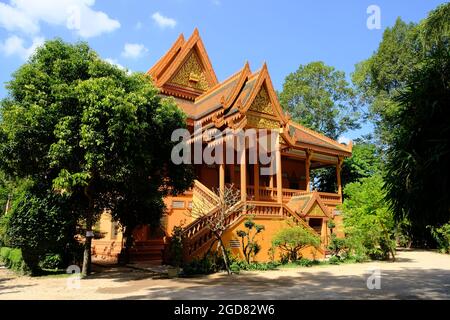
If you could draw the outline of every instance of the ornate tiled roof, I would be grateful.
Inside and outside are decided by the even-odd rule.
[[[148,71],[163,95],[173,96],[179,106],[186,114],[190,122],[199,120],[208,128],[212,126],[225,128],[223,126],[232,128],[251,127],[281,130],[286,148],[292,148],[301,150],[312,149],[324,154],[347,157],[351,155],[352,145],[345,145],[307,128],[293,121],[285,114],[280,105],[265,63],[259,71],[252,73],[248,63],[240,70],[219,84],[199,35],[197,29],[186,42],[182,34],[166,54]]]

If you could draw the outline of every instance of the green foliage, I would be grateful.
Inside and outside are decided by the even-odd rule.
[[[438,248],[441,252],[446,253],[450,253],[450,222],[445,224],[438,228],[433,228],[432,226],[431,231],[432,235],[435,239],[438,245]]]
[[[237,234],[241,239],[241,243],[245,259],[247,263],[250,263],[253,258],[260,252],[261,247],[255,239],[256,236],[266,229],[263,225],[259,225],[254,222],[252,217],[248,217],[244,224],[246,230],[237,230]]]
[[[308,230],[304,227],[300,225],[295,226],[291,226],[281,229],[273,236],[272,241],[272,245],[277,247],[281,249],[287,256],[288,261],[294,262],[298,259],[298,255],[300,250],[309,246],[319,247],[320,241],[319,237],[313,234]]]
[[[332,256],[328,259],[328,263],[332,265],[336,265],[340,264],[341,261],[339,257],[334,255]]]
[[[182,265],[183,259],[183,228],[180,226],[174,226],[171,237],[170,246],[170,260],[171,260],[170,264],[175,267],[179,267]]]
[[[52,193],[46,193],[32,188],[25,193],[19,198],[16,201],[6,223],[6,235],[7,243],[13,247],[21,249],[26,263],[33,272],[37,271],[39,261],[49,253],[60,253],[64,258],[67,263],[71,263],[75,258],[69,250],[75,246],[74,234],[76,234],[77,222],[77,216],[73,212],[73,207],[63,198]]]
[[[345,255],[348,249],[347,243],[345,238],[338,238],[335,234],[331,234],[330,242],[328,246],[328,250],[330,250],[332,254],[332,255],[340,257],[341,253]]]
[[[296,264],[303,267],[310,267],[314,265],[315,264],[315,260],[311,260],[306,258],[302,258],[300,259],[296,261],[295,260],[295,265]]]
[[[344,190],[346,199],[341,207],[344,214],[344,226],[347,239],[346,244],[352,252],[359,255],[385,259],[389,257],[390,253],[394,259],[395,241],[395,223],[393,215],[388,202],[385,199],[385,193],[383,190],[383,181],[381,175],[374,175],[373,177],[360,179],[360,182],[349,183]]]
[[[450,4],[446,4],[439,7],[417,26],[417,31],[421,46],[420,63],[411,70],[408,78],[403,87],[396,96],[397,110],[389,119],[392,135],[387,153],[386,174],[385,178],[386,182],[387,196],[392,204],[393,211],[397,220],[401,221],[406,218],[411,222],[411,232],[416,245],[430,246],[433,240],[427,226],[439,226],[449,221],[450,217],[450,171],[449,167],[450,159],[450,118],[449,110],[450,92],[450,28],[448,22],[450,18]]]
[[[80,208],[73,213],[84,220],[86,228],[90,231],[103,209],[111,209],[114,219],[124,225],[127,237],[137,224],[158,224],[164,208],[163,197],[169,193],[176,194],[191,186],[192,180],[191,168],[183,165],[175,165],[171,160],[172,147],[178,142],[171,142],[171,134],[176,129],[186,127],[185,116],[172,99],[162,99],[148,76],[138,73],[130,74],[102,60],[86,43],[68,44],[60,40],[47,41],[31,59],[14,73],[12,79],[7,85],[9,96],[2,101],[0,113],[0,167],[7,175],[20,178],[29,178],[39,183],[44,190],[62,193]],[[91,241],[86,241],[87,248]]]
[[[282,91],[280,94],[280,102],[284,109],[290,113],[293,119],[309,128],[320,132],[331,138],[336,139],[344,132],[349,129],[354,129],[359,127],[358,121],[359,117],[357,110],[355,93],[346,80],[344,72],[333,69],[335,68],[325,65],[322,61],[312,62],[306,65],[300,65],[297,71],[288,75],[285,80]]]
[[[349,183],[356,182],[363,178],[369,177],[382,171],[383,167],[383,159],[376,145],[370,142],[366,141],[357,140],[353,148],[351,157],[344,160],[341,171],[341,181],[343,189]],[[337,192],[336,170],[333,166],[328,168],[317,169],[312,172],[312,177],[314,177],[314,187],[324,192]]]
[[[22,256],[22,253],[20,249],[17,249],[5,247],[1,247],[0,250],[0,259],[5,265],[7,267],[17,272],[26,274],[30,272],[30,271]]]
[[[418,38],[417,25],[411,23],[407,24],[398,18],[394,26],[385,30],[383,34],[383,38],[376,52],[368,59],[356,65],[355,71],[352,75],[352,80],[356,87],[361,97],[363,102],[369,105],[369,117],[376,125],[375,129],[382,142],[389,143],[393,136],[392,129],[389,119],[397,111],[398,107],[394,100],[401,88],[403,88],[412,71],[420,63],[420,59],[421,44]]]
[[[196,275],[203,275],[215,273],[221,270],[225,270],[225,264],[222,255],[220,255],[214,251],[205,256],[201,259],[195,258],[190,262],[183,265],[183,274],[187,276]]]
[[[245,261],[236,261],[231,264],[230,269],[231,269],[233,273],[238,273],[241,271],[265,271],[278,269],[276,268],[281,265],[279,264],[281,263],[273,262],[262,263],[256,262],[248,263]]]
[[[41,269],[56,270],[60,268],[64,267],[64,262],[62,256],[59,254],[46,254],[43,258],[39,263],[39,266]]]

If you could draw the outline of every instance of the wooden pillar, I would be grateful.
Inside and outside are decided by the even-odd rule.
[[[322,245],[328,245],[328,241],[327,226],[327,221],[326,219],[322,219],[322,226],[321,231]]]
[[[241,150],[240,159],[241,163],[240,164],[240,175],[241,195],[241,199],[242,201],[246,201],[247,195],[246,191],[247,193],[246,187],[247,189],[246,172],[246,156],[245,141],[244,143],[243,150]]]
[[[311,191],[310,182],[310,170],[311,160],[313,153],[313,151],[309,149],[307,149],[306,152],[305,168],[306,186],[306,191],[310,192]]]
[[[259,184],[259,165],[260,164],[256,163],[254,165],[254,186],[255,200],[258,201],[259,199],[259,189],[260,191]]]
[[[219,166],[219,185],[220,195],[223,195],[225,188],[225,164],[223,163],[222,162]]]
[[[279,133],[277,137],[276,150],[276,169],[277,189],[277,201],[278,203],[282,203],[283,196],[282,191],[282,171],[281,156],[280,135]]]
[[[337,185],[338,187],[338,193],[342,198],[342,191],[341,174],[341,169],[343,161],[343,159],[344,158],[340,157],[338,158],[338,162],[336,166]]]

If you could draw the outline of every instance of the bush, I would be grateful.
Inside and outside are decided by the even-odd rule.
[[[303,267],[310,267],[314,265],[315,264],[314,261],[306,258],[302,258],[299,260],[295,261],[296,264]]]
[[[450,222],[443,225],[439,228],[431,228],[431,232],[437,243],[438,247],[439,250],[443,253],[450,253]]]
[[[1,249],[0,247],[0,260],[4,263],[6,267],[18,272],[26,274],[30,272],[30,270],[26,264],[22,256],[22,253],[20,249],[10,248],[6,247],[2,247]]]
[[[281,263],[273,262],[268,262],[260,263],[258,262],[248,263],[245,261],[236,261],[231,264],[230,268],[232,272],[237,273],[241,271],[262,271],[273,270],[277,268],[280,264]]]
[[[333,265],[337,265],[341,263],[341,259],[338,256],[334,255],[330,257],[328,261],[329,264]]]
[[[59,269],[63,267],[63,260],[61,255],[59,254],[47,254],[39,263],[39,267],[42,269],[46,269],[55,270]]]
[[[274,236],[272,240],[272,245],[280,248],[284,252],[285,256],[282,256],[282,261],[288,260],[292,262],[297,261],[299,251],[309,246],[313,246],[317,247],[320,245],[320,241],[319,237],[315,235],[304,227],[300,225],[295,225],[279,230]]]
[[[39,273],[39,263],[48,253],[57,253],[63,255],[69,255],[67,250],[75,241],[74,236],[76,232],[77,221],[72,206],[69,201],[61,196],[40,191],[36,186],[24,193],[14,202],[12,210],[9,216],[6,228],[6,237],[8,244],[13,247],[21,249],[22,256],[26,263],[33,273]],[[74,257],[67,257],[66,260],[72,260]]]
[[[169,250],[170,254],[170,265],[174,267],[179,267],[182,265],[183,255],[183,228],[180,226],[174,226],[172,233]]]
[[[183,268],[183,274],[188,276],[191,275],[205,275],[214,273],[220,271],[221,269],[213,258],[209,256],[208,256],[201,259],[194,259],[190,262],[184,265]]]
[[[385,199],[385,192],[383,188],[384,183],[381,175],[377,174],[368,178],[364,178],[357,182],[350,183],[346,185],[344,192],[346,199],[341,207],[344,214],[344,227],[346,235],[346,241],[349,247],[350,252],[363,256],[371,257],[373,259],[386,259],[390,256],[395,260],[395,223],[393,214],[390,205]]]

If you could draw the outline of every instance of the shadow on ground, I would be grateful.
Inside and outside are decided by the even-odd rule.
[[[367,278],[370,274],[363,275],[339,276],[326,271],[319,272],[312,274],[305,272],[299,271],[292,275],[282,275],[272,280],[255,273],[250,273],[228,276],[224,274],[216,275],[213,279],[209,277],[191,278],[182,278],[174,280],[148,280],[116,288],[102,288],[97,291],[101,293],[131,293],[140,290],[145,293],[137,295],[128,295],[126,299],[136,300],[141,299],[254,299],[450,299],[450,270],[432,269],[425,270],[409,268],[401,270],[382,270],[381,275],[381,289],[368,290],[367,285]]]

